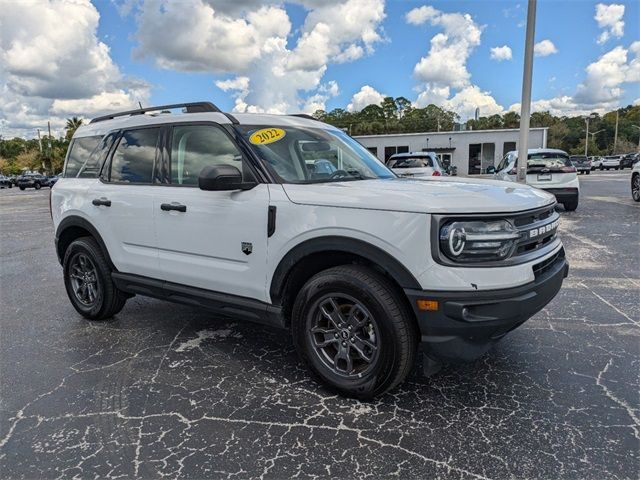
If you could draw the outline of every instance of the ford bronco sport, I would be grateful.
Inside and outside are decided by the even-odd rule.
[[[420,351],[430,372],[438,362],[472,360],[485,353],[491,345],[540,310],[557,294],[569,269],[557,231],[558,216],[553,195],[529,186],[499,181],[440,177],[418,180],[399,178],[357,142],[338,129],[302,115],[229,114],[206,102],[134,110],[98,118],[76,130],[68,152],[63,176],[52,189],[51,204],[57,250],[70,302],[81,315],[92,320],[107,319],[121,311],[132,295],[144,295],[208,308],[230,317],[274,325],[288,330],[302,359],[321,380],[345,395],[368,399],[394,387],[406,378]]]

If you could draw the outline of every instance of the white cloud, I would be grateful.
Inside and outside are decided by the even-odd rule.
[[[546,39],[539,42],[534,45],[534,55],[540,57],[545,57],[557,53],[558,51],[556,47],[551,40]]]
[[[347,105],[347,110],[351,112],[359,111],[371,104],[379,105],[386,96],[369,85],[363,85],[361,89],[352,96],[351,102]]]
[[[498,61],[511,60],[512,58],[512,51],[510,47],[506,45],[499,47],[494,47],[490,49],[490,55],[491,59]]]
[[[413,25],[420,25],[427,22],[433,26],[441,27],[443,31],[431,37],[429,52],[415,65],[414,74],[420,83],[417,89],[419,93],[415,103],[418,108],[432,103],[455,112],[464,120],[473,116],[476,108],[480,108],[481,115],[485,116],[503,112],[503,108],[496,102],[489,92],[483,91],[477,86],[471,83],[471,77],[466,64],[470,55],[481,42],[481,36],[484,26],[478,25],[470,15],[465,13],[444,13],[430,6],[425,6],[408,11],[406,21]],[[506,46],[492,48],[492,59],[510,59],[512,55],[511,49]]]
[[[288,44],[291,33],[291,22],[284,8],[278,4],[269,6],[254,0],[227,1],[201,0],[188,0],[188,4],[166,0],[142,0],[137,12],[138,38],[137,56],[153,58],[159,67],[187,71],[203,71],[217,73],[233,73],[234,77],[216,83],[219,88],[231,92],[235,99],[235,111],[282,113],[297,111],[312,111],[322,107],[337,88],[335,82],[322,83],[328,64],[350,62],[372,52],[376,43],[382,41],[380,26],[384,16],[384,0],[294,0],[309,10],[293,47]]]
[[[445,101],[443,105],[446,109],[456,112],[463,119],[472,118],[475,113],[475,109],[479,108],[480,112],[480,116],[490,116],[496,114],[502,114],[504,111],[503,107],[499,105],[489,92],[483,91],[477,86],[472,85],[466,87],[458,92],[450,99]]]
[[[604,113],[618,107],[624,93],[623,84],[640,82],[640,41],[635,41],[627,48],[618,46],[607,52],[585,68],[586,75],[584,81],[578,85],[574,96],[565,95],[547,99],[542,99],[532,102],[532,111],[549,111],[555,115],[567,115],[571,116],[587,114],[593,112]],[[519,109],[519,104],[513,104],[510,109]]]
[[[596,13],[594,17],[598,24],[598,27],[604,29],[597,41],[600,44],[604,43],[612,36],[619,38],[623,36],[625,23],[623,19],[625,11],[625,6],[621,4],[610,4],[608,5],[600,3],[596,5]]]
[[[4,119],[2,135],[35,135],[34,127],[44,127],[49,119],[56,130],[63,128],[64,120],[60,115],[72,115],[85,116],[95,112],[101,113],[113,104],[123,105],[128,108],[148,98],[149,88],[145,83],[125,78],[111,58],[108,46],[97,38],[99,11],[87,0],[55,0],[40,2],[36,9],[32,3],[0,0],[0,89],[3,99],[0,103],[0,118]]]
[[[407,23],[417,25],[428,22],[433,26],[443,27],[444,33],[439,33],[431,38],[429,53],[414,66],[414,75],[421,82],[431,87],[439,87],[450,86],[456,88],[461,88],[469,84],[470,74],[466,67],[467,60],[472,51],[480,44],[481,31],[484,27],[477,24],[469,14],[455,13],[445,13],[428,6],[412,9],[406,16]]]

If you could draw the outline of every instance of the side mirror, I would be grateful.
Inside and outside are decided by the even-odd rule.
[[[241,173],[236,167],[229,165],[213,165],[202,168],[198,178],[198,185],[201,190],[214,191],[250,190],[256,186],[256,182],[243,182]]]
[[[497,171],[496,170],[495,166],[489,166],[488,168],[487,166],[486,173],[489,174],[493,174]]]

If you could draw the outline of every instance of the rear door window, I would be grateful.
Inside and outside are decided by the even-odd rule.
[[[392,159],[389,164],[390,168],[398,169],[407,168],[416,168],[433,167],[433,163],[431,157],[410,157],[404,158]]]
[[[160,128],[148,128],[124,131],[115,150],[111,160],[109,175],[109,181],[114,182],[123,183],[149,184],[153,183],[153,174]]]

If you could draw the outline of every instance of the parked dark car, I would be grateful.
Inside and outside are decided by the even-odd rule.
[[[592,167],[592,163],[590,159],[585,156],[570,156],[570,160],[575,167],[578,173],[583,173],[590,174]]]
[[[50,188],[53,187],[58,180],[59,179],[59,175],[56,175],[48,177],[48,185]]]
[[[41,174],[24,174],[18,178],[17,182],[17,186],[22,190],[29,188],[34,188],[38,190],[43,187],[49,186],[49,182],[47,177]]]
[[[632,169],[635,163],[639,161],[640,159],[640,153],[634,152],[633,153],[629,153],[623,156],[620,162],[620,169],[628,168]]]
[[[0,188],[12,188],[13,184],[12,185],[11,179],[3,175],[0,175]]]

